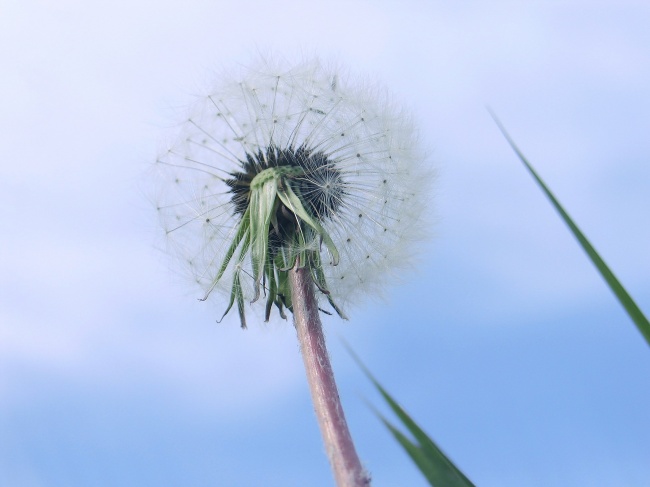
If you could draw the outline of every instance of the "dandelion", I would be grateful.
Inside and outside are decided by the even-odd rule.
[[[342,75],[313,60],[288,68],[264,60],[221,82],[195,104],[181,128],[179,136],[157,160],[159,187],[165,190],[156,206],[164,229],[173,250],[203,290],[202,301],[218,293],[226,294],[224,317],[236,305],[242,328],[246,328],[246,309],[260,307],[267,322],[275,311],[285,319],[287,310],[293,313],[307,370],[315,402],[332,402],[329,419],[319,417],[328,448],[330,456],[339,485],[370,485],[361,467],[352,445],[338,444],[327,435],[348,435],[322,336],[319,312],[347,318],[348,309],[365,295],[375,296],[411,261],[412,243],[421,233],[428,172],[424,170],[414,131],[407,115],[393,106],[387,96],[370,86],[355,86]],[[320,399],[315,396],[313,380],[323,385]],[[337,462],[341,464],[343,473],[337,473]],[[334,424],[334,433],[325,431]]]

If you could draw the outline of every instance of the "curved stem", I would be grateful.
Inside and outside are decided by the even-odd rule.
[[[294,320],[314,407],[336,482],[338,487],[370,487],[370,477],[363,468],[355,449],[347,424],[341,404],[326,346],[309,268],[293,268],[289,273],[292,290],[292,300]]]

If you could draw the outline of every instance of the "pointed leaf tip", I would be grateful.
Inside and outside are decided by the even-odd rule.
[[[566,211],[517,146],[493,111],[488,107],[489,113],[513,150],[532,176],[549,200],[562,219],[569,228],[618,300],[634,323],[646,341],[650,346],[650,322],[627,291],[597,252],[593,246]]]

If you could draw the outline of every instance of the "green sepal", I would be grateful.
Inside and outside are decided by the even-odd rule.
[[[278,188],[278,196],[285,205],[290,210],[303,221],[308,225],[321,237],[332,257],[332,265],[338,265],[339,259],[339,254],[337,249],[329,235],[323,228],[306,210],[298,197],[287,183],[283,188]],[[301,259],[301,264],[304,265],[305,261]]]
[[[265,306],[265,321],[269,321],[272,305],[276,305],[282,318],[286,319],[285,308],[293,313],[292,295],[289,283],[288,273],[293,267],[309,268],[312,279],[321,292],[326,295],[331,306],[342,319],[348,318],[334,302],[329,292],[322,267],[320,250],[311,248],[313,239],[318,236],[321,245],[326,244],[334,266],[339,263],[339,253],[330,236],[315,218],[306,209],[301,199],[292,188],[285,172],[268,170],[260,174],[256,184],[251,184],[250,201],[217,274],[209,290],[206,294],[205,299],[223,276],[235,252],[240,245],[239,264],[250,249],[254,296],[251,303],[257,301],[260,296],[260,288],[268,289]],[[295,215],[297,225],[292,246],[299,251],[290,251],[285,248],[272,258],[269,251],[269,235],[271,228],[280,231],[277,219],[278,208],[282,204]],[[244,297],[241,287],[241,269],[237,268],[234,275],[229,304],[222,318],[230,311],[236,300],[243,329],[246,327],[244,304]]]
[[[248,208],[244,214],[231,244],[227,250],[220,268],[210,287],[201,301],[205,301],[223,275],[234,253],[242,240],[248,233],[250,222],[249,218],[250,208]],[[244,253],[240,251],[240,260]]]
[[[258,189],[251,190],[251,201],[249,207],[250,214],[251,240],[251,259],[254,281],[255,295],[251,302],[255,302],[259,298],[260,292],[260,286],[264,272],[264,265],[266,262],[268,249],[269,229],[272,217],[277,208],[277,204],[278,182],[276,177],[268,180]]]
[[[239,314],[241,323],[241,328],[244,329],[247,327],[246,324],[243,293],[241,289],[240,278],[240,273],[236,273],[233,282],[233,289],[237,288],[237,293],[236,293],[238,309]]]
[[[245,311],[244,307],[243,294],[241,287],[240,273],[240,269],[235,269],[229,304],[221,319],[217,321],[220,323],[230,310],[236,299],[240,316],[241,326],[244,330],[246,327]],[[242,247],[239,254],[239,262],[242,261],[250,245],[250,232],[246,232],[241,240],[243,241]]]
[[[314,261],[311,267],[312,279],[317,286],[327,297],[328,301],[331,306],[341,318],[347,320],[349,319],[345,313],[337,306],[332,297],[331,294],[327,288],[327,284],[320,260],[320,256],[318,252],[314,252]]]
[[[243,299],[243,294],[241,288],[240,278],[240,274],[237,270],[233,278],[233,283],[229,303],[227,308],[222,316],[220,320],[216,321],[219,323],[223,320],[232,307],[236,299],[237,302],[241,325],[242,330],[247,328],[246,322],[244,306]]]
[[[291,312],[293,312],[292,300],[292,296],[291,289],[289,281],[289,271],[282,271],[278,270],[278,284],[277,297],[275,302],[281,313],[283,316],[283,307],[285,307]],[[283,318],[287,318],[284,314]]]
[[[265,322],[269,322],[272,306],[276,300],[277,294],[277,281],[275,273],[275,269],[274,265],[267,256],[268,263],[267,261],[266,271],[268,282],[268,294],[266,303],[265,308]]]

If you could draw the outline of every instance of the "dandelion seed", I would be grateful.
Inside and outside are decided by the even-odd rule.
[[[156,205],[167,237],[204,291],[202,301],[219,291],[229,296],[224,317],[236,303],[242,327],[246,327],[246,305],[262,306],[267,322],[275,305],[281,318],[286,318],[285,309],[292,312],[316,412],[337,483],[341,487],[368,487],[371,482],[357,455],[344,416],[324,340],[318,311],[347,318],[344,310],[364,294],[375,294],[411,259],[410,243],[421,234],[428,175],[416,146],[415,133],[406,116],[368,86],[355,87],[341,76],[312,61],[290,68],[264,63],[244,70],[241,76],[224,81],[194,106],[176,141],[156,162],[161,186],[170,190]]]
[[[356,87],[341,76],[313,60],[288,69],[265,61],[245,70],[238,76],[225,80],[194,105],[175,142],[157,159],[159,185],[168,190],[156,205],[169,241],[203,289],[202,301],[218,292],[228,296],[224,317],[236,303],[244,327],[246,307],[261,306],[268,321],[275,305],[281,317],[293,307],[286,274],[292,267],[308,267],[318,289],[319,309],[346,318],[345,310],[365,294],[377,294],[411,258],[411,243],[420,234],[427,178],[413,128],[405,114],[392,106],[385,96],[366,86]]]

